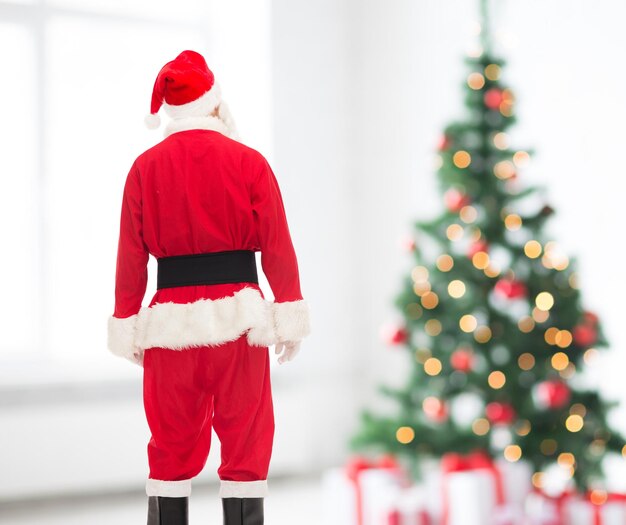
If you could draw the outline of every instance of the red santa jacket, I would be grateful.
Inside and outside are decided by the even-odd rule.
[[[151,347],[182,349],[195,346],[214,345],[234,340],[245,333],[249,344],[266,347],[279,341],[298,341],[310,333],[308,304],[302,298],[297,260],[289,231],[282,197],[276,178],[266,159],[257,151],[226,136],[222,122],[214,116],[190,120],[191,124],[168,128],[165,139],[139,156],[133,164],[125,182],[122,202],[115,282],[115,309],[108,322],[108,347],[114,354],[131,359],[134,352]],[[141,307],[147,285],[147,265],[150,253],[156,258],[239,249],[261,251],[261,265],[274,295],[274,303],[267,301],[257,283],[240,283],[175,287],[157,290],[148,307]]]

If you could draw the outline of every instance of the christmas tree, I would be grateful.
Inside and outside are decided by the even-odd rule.
[[[465,453],[479,449],[512,462],[524,459],[534,468],[533,484],[541,488],[545,469],[558,463],[580,490],[601,482],[601,463],[607,452],[623,450],[625,440],[607,425],[608,402],[596,392],[581,385],[581,370],[607,342],[597,315],[583,308],[576,270],[576,258],[566,256],[555,241],[545,237],[545,223],[554,213],[539,187],[522,187],[518,175],[531,156],[533,150],[512,148],[507,130],[516,122],[514,91],[501,79],[505,61],[492,52],[486,0],[482,0],[482,24],[480,52],[464,58],[469,70],[464,83],[466,119],[446,125],[438,150],[438,177],[445,210],[433,220],[416,222],[415,241],[411,247],[412,266],[394,302],[404,321],[388,334],[388,342],[407,348],[410,371],[405,388],[380,387],[382,393],[398,403],[396,414],[380,416],[364,409],[361,426],[350,442],[353,450],[385,451],[405,459],[417,474],[421,458],[453,452]]]

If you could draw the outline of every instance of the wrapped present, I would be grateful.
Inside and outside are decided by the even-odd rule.
[[[389,510],[397,499],[399,492],[409,484],[408,479],[405,472],[392,456],[383,456],[379,460],[371,461],[360,457],[356,457],[350,460],[345,467],[332,469],[326,472],[323,478],[323,489],[325,502],[324,523],[330,525],[387,525]]]
[[[576,495],[571,491],[566,491],[559,494],[552,495],[539,489],[535,489],[526,497],[525,507],[526,525],[567,525],[569,520],[567,516],[569,505]]]
[[[427,502],[427,493],[423,486],[414,486],[400,491],[392,506],[388,511],[385,525],[435,525],[435,522],[428,509]]]
[[[566,517],[565,525],[622,525],[626,524],[626,494],[608,493],[594,491],[582,496],[571,499],[566,506],[564,513]]]
[[[441,486],[442,500],[441,521],[442,525],[517,525],[522,523],[524,495],[530,485],[530,469],[524,463],[507,465],[495,463],[486,452],[477,451],[466,455],[452,453],[444,455],[441,462]]]
[[[527,498],[533,489],[532,485],[532,481],[533,468],[529,462],[522,460],[511,462],[504,459],[498,459],[495,463],[500,473],[503,486],[505,505],[513,509],[520,514],[524,514],[524,506]]]

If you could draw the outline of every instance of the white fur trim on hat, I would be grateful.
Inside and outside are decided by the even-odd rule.
[[[233,118],[228,105],[224,100],[219,104],[218,113],[219,118],[223,121],[226,126],[228,130],[228,136],[233,139],[239,141],[239,136],[236,125]]]
[[[146,483],[146,492],[147,496],[175,497],[179,498],[184,497],[189,497],[191,494],[191,479],[172,481],[158,480],[149,478]]]
[[[219,497],[222,498],[260,498],[267,497],[269,494],[267,480],[261,480],[242,482],[237,481],[221,480],[220,484]]]
[[[149,114],[145,116],[144,121],[145,126],[149,129],[156,129],[160,126],[161,122],[160,116],[159,115],[155,113],[156,114]]]
[[[216,81],[211,89],[192,102],[180,105],[171,105],[164,102],[163,107],[167,115],[173,119],[178,119],[192,117],[203,117],[208,115],[221,103],[221,88]]]
[[[164,134],[166,137],[176,132],[194,129],[200,129],[215,130],[226,136],[230,136],[229,131],[224,122],[220,118],[212,116],[207,116],[203,117],[189,117],[171,120],[166,126]]]

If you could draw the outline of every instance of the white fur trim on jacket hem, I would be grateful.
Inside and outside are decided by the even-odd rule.
[[[109,350],[115,355],[129,359],[134,360],[133,353],[138,350],[134,347],[136,324],[138,316],[133,315],[127,318],[118,318],[111,316],[108,320],[108,330],[107,345]]]
[[[272,303],[264,299],[258,289],[246,286],[230,296],[217,299],[203,299],[188,303],[157,303],[150,307],[142,307],[131,327],[125,319],[117,319],[109,320],[109,340],[120,341],[118,345],[121,349],[112,352],[129,359],[135,351],[156,347],[178,350],[200,346],[214,346],[233,341],[245,334],[250,345],[257,346],[269,346],[281,341],[297,341],[308,335],[310,330],[308,305],[303,300],[279,303]]]
[[[152,479],[149,478],[146,483],[146,494],[149,496],[174,497],[180,498],[190,496],[191,492],[191,479],[176,481],[168,481]]]
[[[252,498],[265,497],[269,495],[267,480],[261,480],[244,482],[221,480],[220,484],[219,497],[222,498]]]

